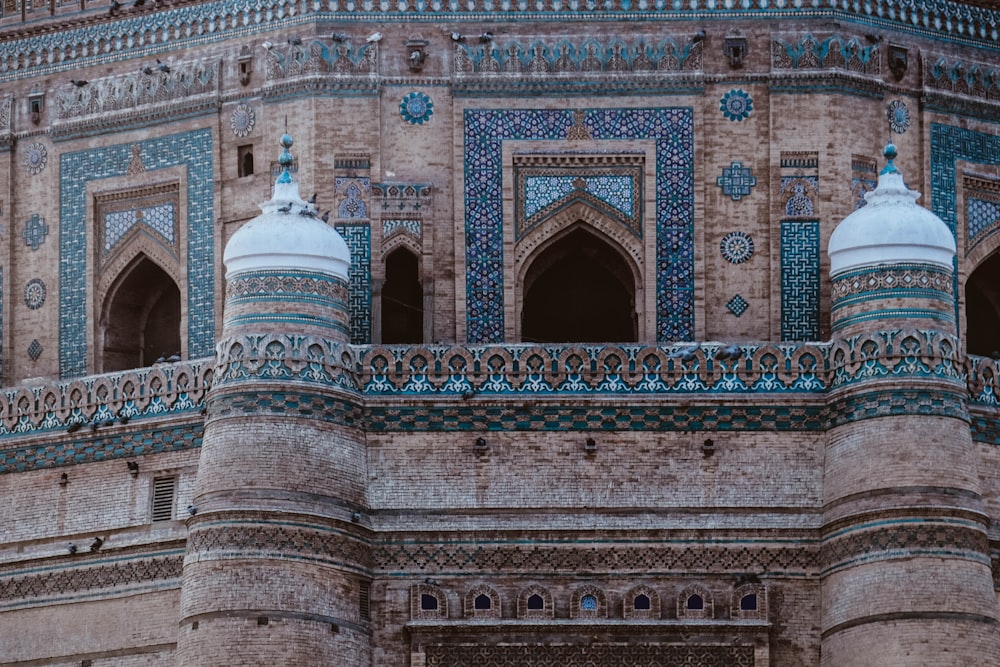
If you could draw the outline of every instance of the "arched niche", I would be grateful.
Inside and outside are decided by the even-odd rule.
[[[99,327],[99,351],[98,367],[102,373],[148,366],[159,358],[179,354],[181,350],[181,307],[180,290],[171,277],[157,264],[141,252],[118,274],[108,291],[102,306]]]
[[[570,227],[541,245],[523,266],[520,278],[520,337],[523,342],[634,342],[638,340],[638,319],[636,311],[638,275],[635,265],[597,231],[581,223]]]
[[[385,258],[385,280],[381,292],[381,341],[385,344],[418,344],[423,342],[424,318],[423,290],[420,280],[419,259],[407,246],[401,245],[392,250]]]

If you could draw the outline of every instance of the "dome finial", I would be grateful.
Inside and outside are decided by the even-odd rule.
[[[887,160],[886,166],[880,171],[880,175],[894,173],[900,173],[892,161],[897,157],[897,151],[895,145],[890,141],[885,147],[883,153]]]
[[[293,157],[289,150],[294,143],[292,137],[286,133],[281,136],[279,144],[284,148],[278,159],[279,164],[282,166],[282,172],[277,179],[277,183],[291,183],[292,179],[289,170],[294,161]]]

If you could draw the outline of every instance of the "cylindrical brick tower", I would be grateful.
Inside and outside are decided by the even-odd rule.
[[[908,189],[893,162],[895,147],[886,147],[887,164],[865,206],[844,220],[830,237],[829,252],[833,285],[830,412],[832,423],[825,452],[822,605],[822,664],[831,667],[1000,664],[1000,638],[988,551],[987,526],[966,406],[966,388],[957,333],[953,269],[956,242],[944,222],[914,202],[920,195]]]
[[[177,663],[181,667],[232,665],[371,665],[371,652],[367,620],[369,549],[366,521],[364,439],[349,347],[346,294],[349,253],[343,238],[316,215],[316,207],[300,198],[298,184],[290,175],[292,138],[284,135],[280,174],[271,200],[262,205],[262,214],[239,229],[226,246],[224,260],[227,269],[224,322],[212,387],[207,402],[207,416],[183,572]]]

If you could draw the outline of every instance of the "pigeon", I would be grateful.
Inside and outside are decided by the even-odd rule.
[[[89,81],[85,80],[84,80],[73,79],[69,82],[76,87],[83,87],[89,84]]]
[[[272,50],[274,45],[269,41],[266,41],[262,43],[263,48],[268,51]]]
[[[303,207],[299,212],[300,215],[308,217],[316,217],[316,211],[307,207]]]
[[[321,219],[324,223],[328,223],[329,221],[330,211],[328,210],[322,214]]]
[[[697,343],[688,347],[680,349],[670,355],[671,357],[680,359],[683,362],[689,362],[696,359],[696,353],[700,347]]]
[[[333,33],[331,36],[331,40],[334,42],[346,42],[349,38],[347,34],[341,33]]]
[[[142,67],[140,71],[144,74],[148,76],[153,74],[153,70],[151,66],[146,66]]]
[[[167,64],[162,62],[157,58],[157,69],[162,72],[166,74],[170,74],[171,68]]]
[[[375,32],[367,37],[366,40],[367,43],[377,43],[382,40],[383,36],[381,32]]]
[[[697,43],[702,42],[706,38],[706,34],[705,30],[701,30],[692,37],[692,42]]]
[[[301,38],[297,36],[293,36],[287,40],[289,45],[296,46],[301,46],[302,42]]]
[[[464,41],[464,36],[459,32],[452,32],[450,35],[452,41],[456,42],[460,42]]]
[[[278,208],[277,211],[283,213],[289,213],[291,209],[291,203],[290,203]]]
[[[494,34],[489,31],[485,31],[480,35],[479,40],[484,43],[492,41],[494,38]]]
[[[114,14],[122,7],[121,3],[116,0],[111,0],[109,8],[109,16]]]
[[[317,200],[317,193],[313,193],[311,197],[306,200],[310,204],[315,204]]]
[[[721,348],[715,353],[714,358],[718,360],[738,360],[742,355],[742,350],[738,345],[730,344]]]
[[[181,360],[181,356],[179,352],[175,352],[175,353],[169,356],[166,360],[168,362],[177,362]]]

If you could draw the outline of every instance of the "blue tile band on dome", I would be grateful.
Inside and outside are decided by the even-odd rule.
[[[477,109],[464,111],[464,193],[466,249],[466,341],[476,343],[504,341],[504,264],[503,249],[502,150],[505,141],[530,140],[562,140],[574,123],[573,110],[509,109]],[[694,193],[693,166],[694,158],[693,111],[689,108],[640,108],[628,109],[584,110],[584,123],[593,140],[655,140],[656,164],[656,340],[690,340],[694,334],[694,250],[693,235]]]
[[[177,166],[185,166],[187,177],[188,355],[191,359],[213,355],[215,334],[214,166],[212,130],[206,128],[137,142],[143,163],[149,171]],[[86,240],[90,233],[87,227],[87,185],[89,181],[124,176],[130,161],[133,143],[124,143],[61,154],[60,159],[60,202],[59,371],[61,377],[79,376],[87,373],[87,265]]]

